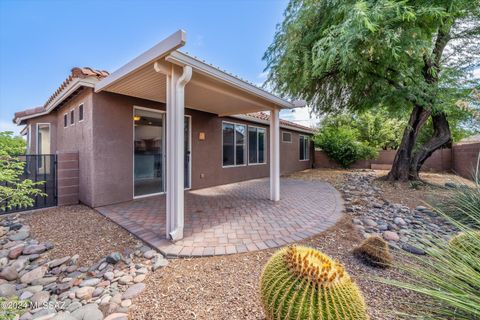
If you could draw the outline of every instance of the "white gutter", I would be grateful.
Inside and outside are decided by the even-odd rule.
[[[159,43],[136,58],[132,60],[99,82],[95,87],[95,92],[99,92],[107,88],[131,73],[145,66],[150,63],[153,63],[168,53],[181,47],[186,43],[186,32],[182,30],[179,30],[174,33]]]
[[[44,111],[40,113],[36,113],[17,118],[15,122],[18,126],[22,121],[40,116],[49,114],[56,106],[66,99],[70,95],[82,86],[89,87],[93,88],[98,80],[93,77],[90,78],[86,78],[82,79],[80,78],[76,78],[69,83],[66,88],[63,89],[53,100],[49,102]]]
[[[183,238],[184,224],[184,167],[179,160],[184,158],[184,149],[180,142],[183,141],[184,111],[185,107],[184,103],[185,87],[192,77],[192,68],[189,66],[184,66],[182,75],[177,80],[175,84],[175,97],[173,107],[176,109],[169,112],[167,107],[167,117],[170,116],[167,120],[171,119],[173,114],[175,125],[169,125],[175,135],[174,140],[169,142],[172,148],[168,148],[168,151],[172,151],[176,154],[167,155],[167,165],[170,172],[170,185],[173,188],[169,190],[167,184],[167,191],[170,202],[170,207],[173,203],[173,210],[169,210],[174,222],[174,229],[168,234],[173,242]],[[174,130],[181,130],[180,135]],[[173,194],[168,192],[173,190]]]
[[[293,108],[302,107],[306,105],[305,101],[300,100],[291,102],[276,96],[250,83],[221,70],[193,57],[182,52],[177,51],[173,51],[164,59],[167,61],[182,66],[189,65],[196,70],[195,71],[237,88],[267,100],[283,108]]]

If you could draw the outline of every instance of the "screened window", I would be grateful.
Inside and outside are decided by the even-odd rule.
[[[244,165],[246,160],[245,158],[246,148],[245,149],[246,141],[246,126],[244,125],[224,122],[222,125],[223,145],[223,166],[227,166]]]
[[[64,114],[64,127],[67,127],[68,125],[68,114]]]
[[[84,108],[83,104],[79,106],[79,122],[82,121],[83,121],[84,117]]]
[[[309,160],[310,146],[310,140],[308,136],[300,135],[299,138],[299,159],[302,160]]]
[[[282,142],[291,143],[292,141],[292,134],[289,132],[282,132]]]
[[[73,125],[74,123],[74,110],[75,109],[71,110],[70,115],[70,124]]]
[[[250,125],[248,129],[249,133],[248,141],[249,145],[249,164],[259,164],[266,163],[266,152],[265,148],[266,144],[266,131],[264,128],[250,127]]]

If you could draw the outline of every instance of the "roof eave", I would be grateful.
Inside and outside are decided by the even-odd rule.
[[[28,119],[35,118],[40,116],[49,114],[52,110],[79,88],[83,86],[85,87],[89,87],[93,88],[98,80],[92,77],[88,78],[76,78],[69,83],[67,87],[47,105],[45,107],[45,111],[39,113],[35,113],[16,118],[15,117],[14,121],[17,125],[21,125],[23,120],[24,121]]]
[[[270,121],[268,120],[261,119],[254,117],[246,115],[232,115],[230,117],[239,119],[252,122],[268,125],[270,124]],[[280,123],[280,127],[286,129],[298,132],[306,133],[311,134],[315,134],[316,129],[310,128],[303,128],[287,125],[289,124]]]
[[[183,30],[179,30],[174,33],[153,47],[129,62],[97,83],[95,87],[95,92],[99,92],[107,88],[131,73],[141,68],[150,63],[152,63],[160,59],[169,53],[183,46],[186,42],[186,32]]]

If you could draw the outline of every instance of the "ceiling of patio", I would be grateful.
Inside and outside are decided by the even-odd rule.
[[[272,110],[275,106],[273,102],[268,101],[248,92],[227,84],[216,79],[203,74],[193,69],[192,80],[186,85],[185,94],[185,107],[212,113],[219,115],[230,115]],[[166,103],[166,76],[155,71],[153,64],[149,64],[119,80],[104,89],[106,91],[140,98],[159,102]]]

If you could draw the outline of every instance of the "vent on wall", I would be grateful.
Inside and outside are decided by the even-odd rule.
[[[291,143],[292,141],[292,134],[289,132],[282,132],[282,142]]]

